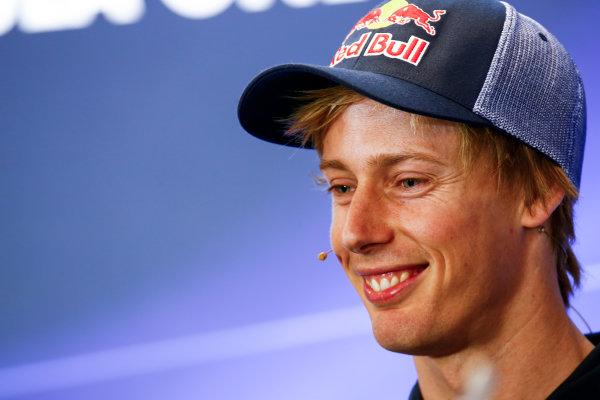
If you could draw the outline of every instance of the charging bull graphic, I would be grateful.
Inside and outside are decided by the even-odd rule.
[[[419,26],[423,28],[428,33],[432,36],[436,34],[435,28],[429,24],[432,22],[440,21],[441,16],[445,14],[446,10],[433,10],[434,17],[431,16],[418,7],[412,4],[410,4],[397,10],[388,17],[387,21],[394,23],[403,25],[412,20]]]
[[[346,38],[346,39],[354,32],[365,28],[372,29],[380,29],[395,24],[403,25],[413,21],[418,26],[422,28],[430,35],[436,35],[436,30],[430,23],[439,21],[446,12],[445,10],[433,10],[433,17],[417,6],[409,3],[405,0],[392,0],[381,7],[373,10],[357,22]]]
[[[368,13],[367,15],[357,22],[357,23],[354,27],[351,32],[362,29],[366,27],[380,22],[380,17],[382,13],[382,9],[381,8],[377,8]]]

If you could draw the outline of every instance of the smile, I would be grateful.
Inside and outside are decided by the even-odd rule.
[[[418,276],[426,269],[428,265],[425,265],[416,267],[374,275],[365,275],[363,278],[365,284],[364,289],[365,294],[368,300],[373,303],[385,303],[389,302],[405,291],[411,284],[415,282]]]

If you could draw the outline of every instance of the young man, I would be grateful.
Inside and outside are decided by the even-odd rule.
[[[388,350],[414,355],[418,378],[410,399],[455,399],[466,394],[495,399],[600,399],[600,335],[583,336],[570,320],[566,312],[573,289],[579,282],[580,267],[569,245],[574,236],[572,206],[577,198],[585,137],[585,99],[578,71],[561,44],[538,23],[516,12],[510,5],[492,0],[392,0],[369,12],[351,30],[329,66],[283,65],[260,74],[248,87],[240,100],[239,117],[244,128],[254,135],[271,142],[314,147],[321,157],[321,168],[333,198],[331,240],[337,258],[368,309],[377,341]]]

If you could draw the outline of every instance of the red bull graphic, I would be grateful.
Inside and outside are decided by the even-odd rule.
[[[416,25],[424,29],[428,34],[432,35],[436,34],[435,28],[430,23],[439,21],[446,12],[445,10],[433,10],[433,17],[417,6],[409,3],[405,0],[392,0],[378,8],[374,9],[358,21],[348,34],[346,40],[354,32],[365,28],[372,29],[380,29],[395,24],[404,25],[413,20]]]
[[[344,44],[350,36],[354,32],[368,27],[372,25],[380,23],[380,17],[383,12],[381,8],[377,8],[368,13],[367,15],[360,19],[350,31],[344,40]]]
[[[395,24],[404,25],[412,21],[430,35],[435,36],[437,31],[430,23],[440,21],[442,16],[446,14],[446,10],[433,10],[433,17],[419,7],[404,0],[392,0],[382,6],[373,10],[358,21],[346,37],[342,46],[336,53],[330,65],[333,66],[346,59],[360,56],[365,48],[367,48],[365,55],[371,56],[376,55],[382,55],[418,65],[430,43],[423,39],[412,36],[407,43],[392,39],[392,35],[388,33],[378,33],[371,38],[371,33],[363,33],[359,40],[353,43],[346,44],[349,37],[356,31],[364,29],[375,30],[385,28]]]
[[[375,24],[380,22],[380,17],[382,13],[382,8],[378,8],[373,10],[360,20],[357,23],[353,28],[351,32],[362,29],[370,25]]]
[[[397,24],[405,24],[412,20],[413,21],[431,35],[435,35],[436,33],[435,28],[429,24],[431,22],[435,22],[440,20],[441,16],[445,14],[446,10],[433,10],[434,17],[431,16],[418,7],[412,4],[410,4],[397,10],[386,19],[388,21]]]

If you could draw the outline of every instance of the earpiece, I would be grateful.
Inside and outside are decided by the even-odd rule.
[[[322,252],[318,254],[318,259],[321,261],[327,260],[326,259],[329,253],[330,253],[334,250],[332,249],[326,252]]]

